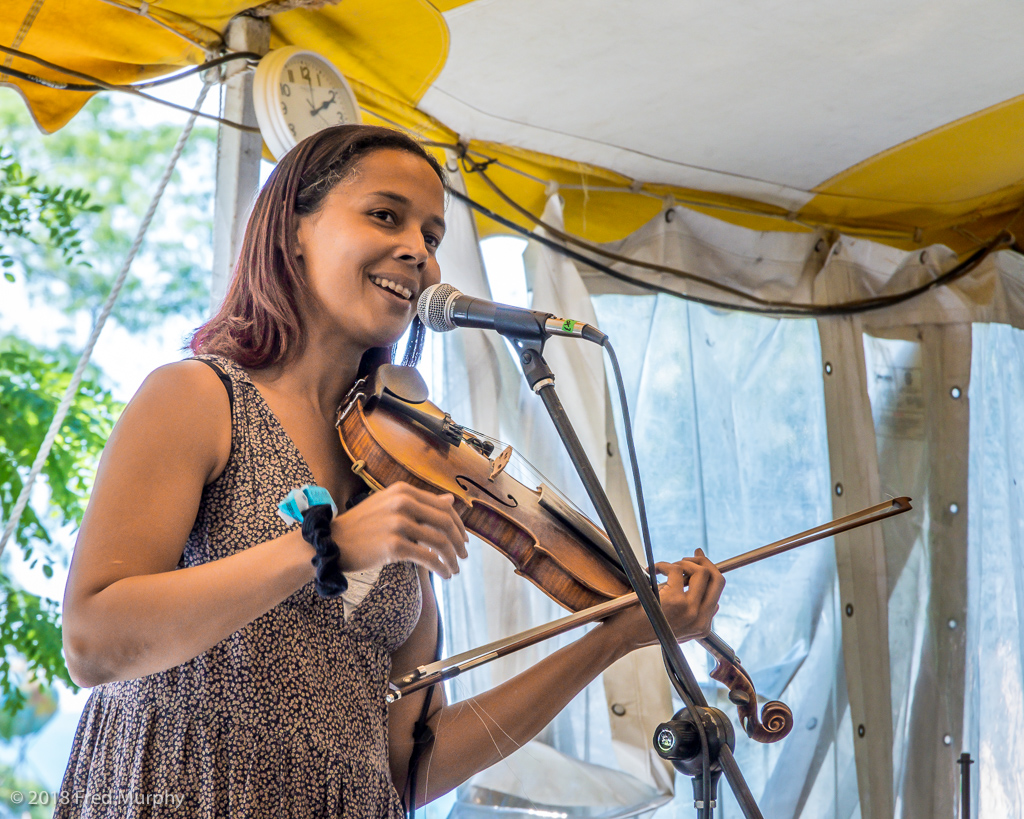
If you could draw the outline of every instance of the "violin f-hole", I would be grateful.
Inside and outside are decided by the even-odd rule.
[[[454,477],[458,484],[464,491],[468,491],[468,486],[465,484],[470,484],[474,486],[489,497],[506,507],[511,508],[515,508],[519,505],[517,500],[511,494],[507,495],[508,501],[502,499],[471,478],[462,475],[458,475]]]

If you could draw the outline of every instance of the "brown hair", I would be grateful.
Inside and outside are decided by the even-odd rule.
[[[217,314],[193,332],[189,346],[193,353],[220,354],[248,368],[259,369],[276,364],[302,350],[306,338],[297,305],[308,288],[298,256],[296,228],[298,217],[316,213],[334,187],[352,173],[358,160],[375,150],[389,149],[405,151],[425,159],[445,185],[445,173],[435,159],[417,142],[402,132],[376,126],[342,125],[324,129],[302,141],[282,158],[259,193],[248,221],[240,253],[229,288]],[[421,321],[415,319],[403,363],[414,364],[419,357],[424,331]],[[362,363],[361,373],[394,358],[394,347],[369,350]]]

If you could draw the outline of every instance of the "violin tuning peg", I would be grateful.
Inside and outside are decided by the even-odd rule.
[[[744,691],[736,689],[738,690],[730,690],[728,696],[729,700],[735,705],[740,706],[744,706],[750,704],[750,696]]]

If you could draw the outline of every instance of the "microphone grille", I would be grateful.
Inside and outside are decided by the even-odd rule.
[[[453,299],[462,293],[448,283],[440,283],[429,287],[422,292],[419,298],[417,306],[417,313],[422,323],[428,328],[436,332],[443,332],[455,329],[456,325],[450,322],[448,306]]]

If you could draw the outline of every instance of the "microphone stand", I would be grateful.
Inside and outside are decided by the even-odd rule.
[[[709,706],[683,654],[646,574],[633,552],[591,464],[554,388],[554,375],[542,355],[546,333],[529,332],[520,334],[514,329],[494,327],[509,339],[517,351],[528,385],[541,398],[580,478],[615,549],[627,577],[646,613],[660,642],[673,683],[687,707],[670,721],[659,726],[655,739],[655,748],[679,769],[693,777],[695,804],[701,815],[710,819],[716,800],[717,779],[724,773],[746,819],[763,819],[732,752],[735,741],[731,724],[722,712]],[[702,762],[699,749],[703,744],[708,748],[711,776],[709,793],[705,793]]]

